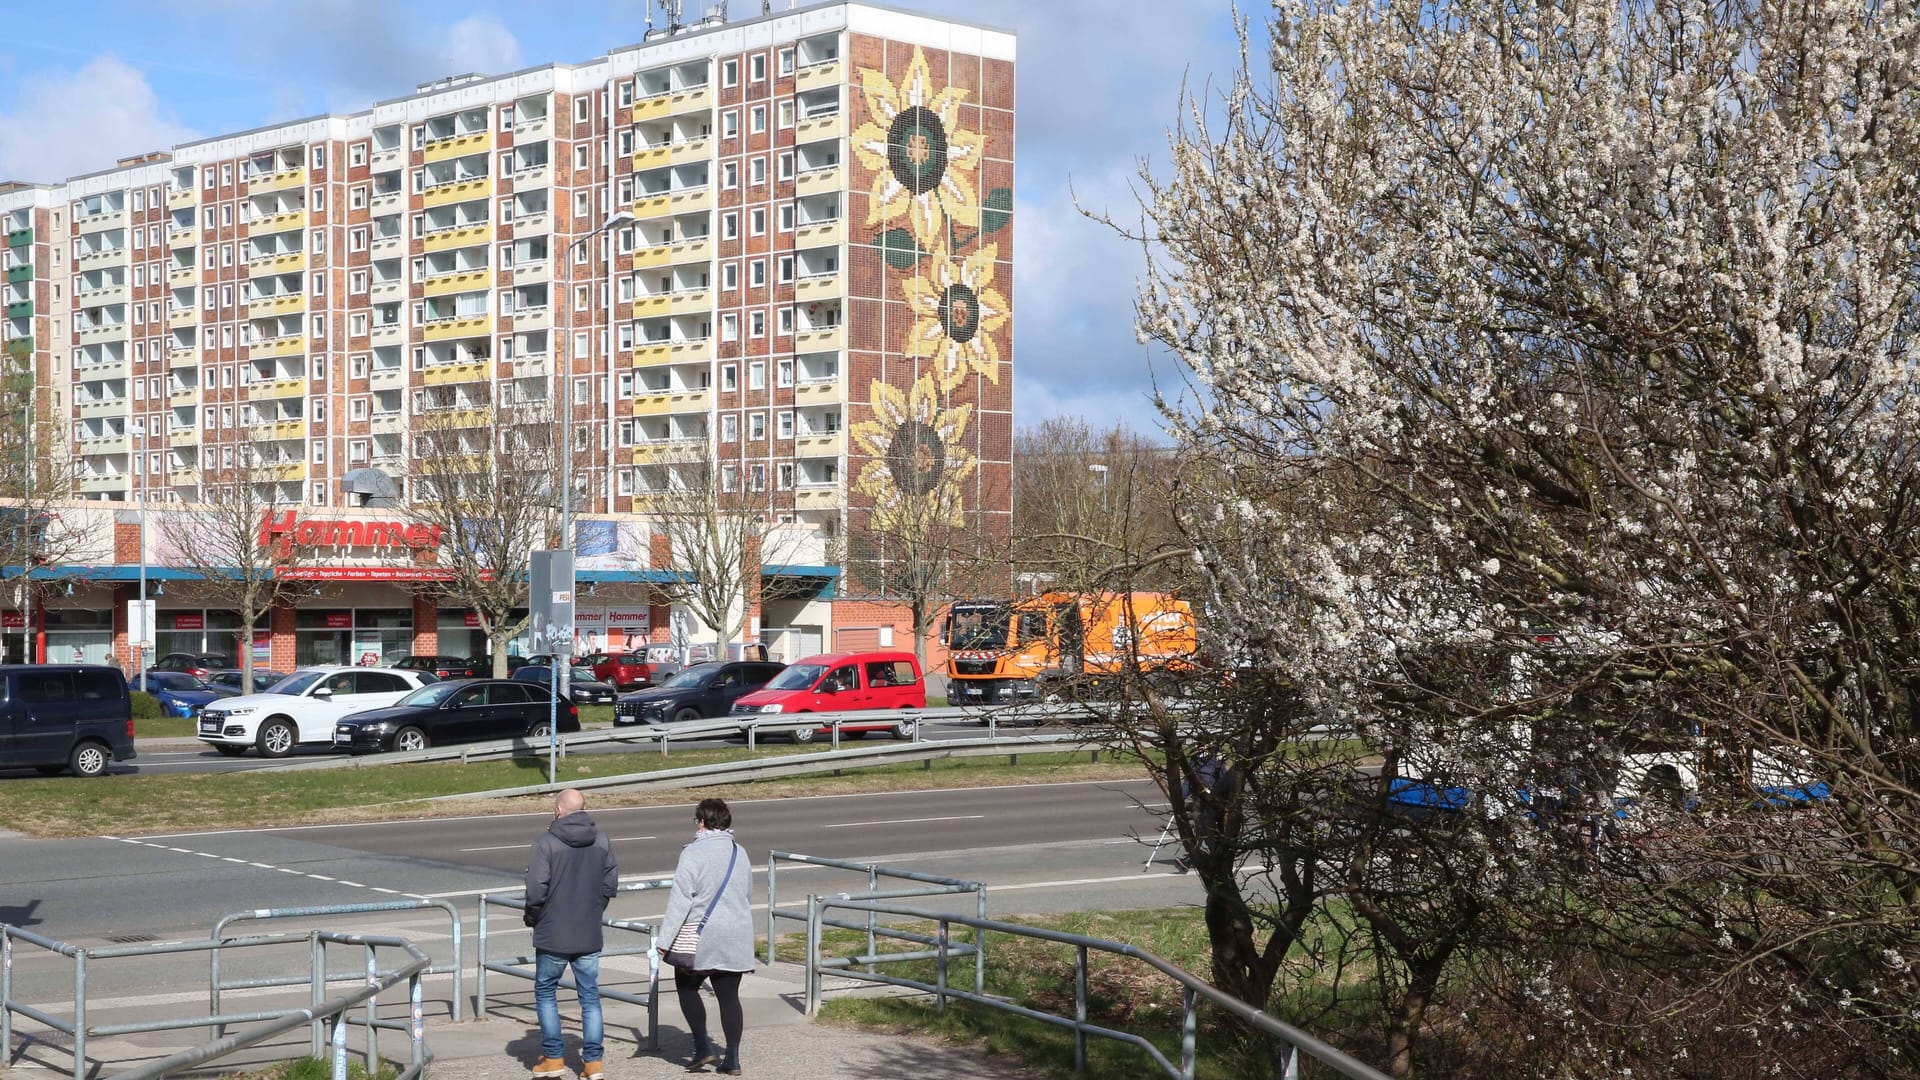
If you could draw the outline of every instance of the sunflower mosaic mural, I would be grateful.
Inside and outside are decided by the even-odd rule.
[[[998,245],[990,244],[958,259],[936,252],[925,276],[907,278],[901,287],[917,319],[907,336],[906,354],[932,360],[942,390],[956,389],[970,371],[979,373],[989,381],[998,384],[1000,355],[994,335],[1009,319],[1009,307],[1004,297],[993,287]]]
[[[939,524],[962,525],[962,488],[979,464],[967,442],[966,430],[973,411],[971,405],[946,405],[935,375],[930,372],[916,380],[906,393],[878,379],[870,385],[871,419],[851,427],[851,436],[859,450],[870,457],[855,479],[854,490],[872,500],[874,526],[890,532],[912,531]]]
[[[855,131],[850,141],[855,156],[875,173],[867,224],[884,223],[905,215],[913,240],[925,249],[944,244],[945,232],[955,225],[978,227],[980,207],[968,172],[977,172],[983,153],[983,136],[959,126],[959,106],[966,92],[953,85],[934,91],[924,52],[917,47],[902,79],[896,85],[882,72],[870,69],[861,71],[861,88],[870,118]]]

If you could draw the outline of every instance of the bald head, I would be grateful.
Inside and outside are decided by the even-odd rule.
[[[555,817],[562,817],[584,810],[586,806],[586,800],[584,795],[580,790],[568,788],[562,791],[556,796],[555,805]]]

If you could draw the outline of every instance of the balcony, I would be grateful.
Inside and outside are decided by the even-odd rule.
[[[169,387],[169,399],[176,403],[190,403],[197,398],[199,389],[197,385],[189,384],[177,384]]]
[[[710,338],[699,338],[671,342],[670,355],[674,362],[684,362],[696,360],[709,360],[712,356],[712,342]]]
[[[846,131],[844,112],[835,112],[800,121],[795,125],[794,140],[796,145],[829,139],[844,138]]]
[[[640,441],[630,448],[630,463],[637,465],[694,461],[704,456],[703,451],[708,444],[707,438],[703,436],[693,438]]]
[[[253,256],[248,261],[250,273],[257,275],[268,275],[301,270],[305,268],[305,252],[303,250],[281,253],[270,253]]]
[[[672,164],[681,164],[705,161],[711,157],[711,137],[703,135],[670,144],[670,159]]]
[[[662,244],[635,250],[633,254],[634,269],[649,269],[669,265],[673,260],[671,245]]]
[[[841,500],[839,485],[835,483],[803,486],[795,490],[794,501],[796,510],[836,510],[840,508]]]
[[[308,427],[306,419],[283,419],[253,426],[252,430],[261,438],[276,440],[305,439]]]
[[[257,217],[247,223],[248,236],[262,236],[295,230],[304,229],[307,223],[307,214],[303,208]]]
[[[668,362],[671,360],[671,345],[665,341],[655,343],[644,343],[635,347],[631,354],[632,365],[639,366]]]
[[[712,297],[710,289],[702,287],[678,290],[670,295],[672,314],[693,314],[704,313],[710,310]]]
[[[127,210],[123,207],[118,209],[108,209],[87,215],[75,214],[72,224],[81,235],[113,229],[123,229],[129,226],[129,216]]]
[[[666,415],[670,410],[672,403],[672,393],[668,391],[638,393],[633,399],[631,407],[631,415],[641,417]]]
[[[373,174],[395,171],[403,167],[406,160],[406,152],[400,145],[388,148],[374,148],[369,157],[369,169]]]
[[[170,189],[168,196],[168,209],[175,210],[190,208],[196,205],[197,197],[195,190],[189,187],[188,188]]]
[[[487,198],[491,189],[491,179],[487,176],[479,176],[427,187],[422,195],[422,205],[428,208]]]
[[[373,283],[370,288],[368,303],[375,304],[397,302],[405,299],[406,289],[404,282],[397,278],[392,280]]]
[[[837,164],[807,170],[798,174],[795,181],[795,191],[797,196],[805,196],[839,191],[842,186],[841,167]]]
[[[676,115],[699,111],[710,111],[713,105],[713,93],[710,83],[673,92],[670,96],[666,115]]]
[[[195,246],[196,229],[192,226],[171,228],[168,233],[168,242],[170,250],[177,251]]]
[[[246,386],[246,398],[250,401],[257,401],[304,397],[308,387],[308,382],[304,375],[252,382]]]
[[[804,92],[838,85],[841,79],[842,66],[838,58],[828,61],[807,65],[799,69],[795,77],[795,92]]]
[[[370,337],[371,344],[376,347],[403,344],[406,339],[406,331],[403,325],[397,322],[373,326]]]
[[[247,183],[248,192],[254,194],[301,188],[306,184],[307,171],[303,166],[269,173],[257,173],[249,177]]]
[[[269,297],[256,298],[247,302],[249,317],[259,317],[297,312],[305,309],[305,294],[298,292],[291,292]]]
[[[794,248],[834,246],[843,242],[845,235],[844,219],[836,218],[799,226],[796,230],[794,237]]]
[[[80,308],[98,307],[128,303],[129,289],[124,283],[104,282],[96,287],[76,290],[73,295],[74,306]]]
[[[369,388],[375,390],[397,388],[405,384],[405,369],[398,366],[376,367],[369,374]]]
[[[515,217],[510,223],[515,237],[526,237],[550,233],[553,227],[551,214],[546,209]]]
[[[830,379],[808,381],[799,383],[794,390],[794,404],[799,407],[840,403],[844,397],[838,376]]]
[[[196,367],[198,363],[198,354],[195,346],[191,344],[185,344],[171,343],[168,348],[166,354],[169,368],[177,368]]]
[[[406,418],[404,412],[394,411],[373,413],[370,420],[370,431],[374,434],[397,434],[404,431]]]
[[[10,319],[28,318],[34,314],[34,303],[30,300],[10,303],[5,306],[5,316]]]
[[[255,359],[277,358],[304,355],[306,347],[305,335],[297,333],[279,338],[250,342],[248,346],[248,357]]]
[[[191,426],[180,428],[168,428],[168,444],[172,446],[195,445],[200,442],[201,436],[198,429]],[[193,471],[190,466],[187,471]]]
[[[711,186],[700,187],[674,191],[669,198],[669,204],[672,210],[676,214],[707,210],[711,210],[713,205],[713,195]]]
[[[126,411],[129,399],[124,397],[110,397],[75,401],[78,414],[81,418],[98,418],[123,415]]]
[[[75,260],[76,268],[83,269],[117,263],[126,261],[130,250],[125,247],[105,247],[78,255]]]
[[[667,142],[635,151],[632,160],[632,168],[635,173],[668,165],[673,159],[673,146]]]
[[[423,339],[429,341],[438,341],[486,335],[489,331],[491,318],[488,314],[473,315],[429,320],[423,327]]]
[[[107,341],[121,340],[129,336],[129,325],[125,323],[111,323],[85,327],[76,327],[76,339],[82,345]]]
[[[169,329],[178,329],[192,327],[197,325],[197,312],[193,307],[188,306],[169,311],[168,323]]]
[[[375,260],[400,256],[405,253],[405,241],[401,233],[396,233],[389,236],[376,237],[371,243],[369,249],[369,257]]]
[[[470,361],[436,364],[425,367],[420,382],[425,385],[443,385],[487,381],[490,377],[490,360],[474,360]]]
[[[7,235],[7,247],[16,248],[32,244],[34,239],[34,231],[30,228],[12,230]]]
[[[392,213],[396,213],[403,209],[405,204],[405,193],[396,189],[395,191],[372,195],[369,202],[369,216],[385,216]]]
[[[124,492],[128,482],[123,474],[97,474],[83,473],[79,479],[80,490],[85,493],[103,493],[110,494]]]
[[[175,287],[190,286],[197,280],[197,270],[193,265],[181,267],[175,267],[170,270],[168,279],[171,286]]]
[[[676,414],[695,412],[704,414],[712,409],[712,393],[706,389],[673,391],[669,395],[669,404],[666,412]]]
[[[660,93],[637,101],[632,108],[630,120],[634,123],[663,118],[672,114],[673,106],[673,95],[669,93]]]
[[[800,278],[795,285],[795,299],[799,302],[807,302],[839,297],[844,291],[843,277],[836,271],[827,273],[810,275]]]
[[[663,316],[670,313],[673,300],[672,293],[664,293],[656,295],[640,297],[635,300],[632,309],[632,318],[642,318]]]
[[[491,140],[490,131],[485,128],[471,132],[427,141],[424,147],[423,160],[430,163],[469,155],[489,147]]]
[[[33,279],[34,267],[28,263],[8,269],[6,276],[6,282],[13,284],[24,283]]]
[[[422,288],[422,295],[432,297],[491,288],[491,270],[481,267],[468,270],[448,272],[427,277]]]
[[[795,438],[794,453],[796,457],[812,457],[839,456],[845,450],[845,438],[842,432],[800,435]]]
[[[630,208],[636,218],[644,219],[669,214],[672,210],[672,195],[669,191],[655,194],[638,194]]]
[[[553,325],[551,308],[543,304],[536,307],[519,308],[510,313],[514,330],[519,331],[527,331],[549,329]]]
[[[798,331],[795,335],[794,351],[802,353],[811,352],[836,352],[844,349],[844,328],[837,326]]]
[[[446,251],[486,242],[491,236],[491,224],[484,222],[448,227],[427,233],[424,239],[423,247],[426,252]]]
[[[713,244],[709,235],[676,241],[671,246],[670,262],[675,263],[707,262],[713,258]]]

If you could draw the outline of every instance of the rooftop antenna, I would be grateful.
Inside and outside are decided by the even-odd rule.
[[[675,35],[681,32],[684,28],[682,17],[683,0],[658,0],[659,5],[666,17],[667,24],[666,31],[669,36]]]

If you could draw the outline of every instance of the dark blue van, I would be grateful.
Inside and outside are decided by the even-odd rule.
[[[121,670],[104,665],[0,665],[0,769],[33,768],[49,776],[65,771],[84,778],[103,775],[111,762],[135,758],[133,721],[128,686]]]

